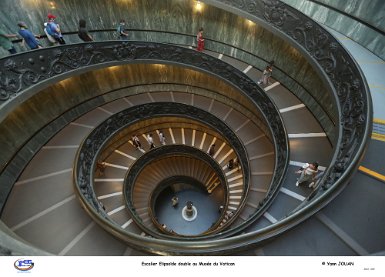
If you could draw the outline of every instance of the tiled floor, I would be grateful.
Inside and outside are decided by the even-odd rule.
[[[203,191],[191,190],[183,190],[176,194],[179,200],[179,203],[174,209],[171,204],[171,199],[174,195],[170,195],[167,197],[162,197],[161,202],[156,204],[158,204],[156,209],[159,222],[166,225],[168,229],[171,229],[177,233],[183,235],[197,235],[207,230],[218,220],[220,215],[219,210],[219,204],[215,198]],[[197,211],[197,216],[194,220],[190,221],[185,220],[182,215],[182,211],[188,201],[192,201]]]

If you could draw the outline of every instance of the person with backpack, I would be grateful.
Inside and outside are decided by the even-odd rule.
[[[49,13],[47,17],[48,17],[48,21],[45,29],[46,33],[50,36],[58,43],[64,45],[62,44],[66,44],[61,33],[60,25],[55,22],[56,16],[52,15],[54,14]]]
[[[121,19],[119,24],[117,28],[117,32],[120,39],[121,40],[127,40],[128,36],[128,34],[125,30],[125,20],[123,19]]]
[[[44,25],[44,32],[48,40],[50,45],[52,46],[57,44],[56,40],[50,35],[47,29],[48,23],[49,22],[45,22]]]

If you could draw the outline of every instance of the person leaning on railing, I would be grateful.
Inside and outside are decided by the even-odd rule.
[[[11,38],[15,38],[18,36],[15,34],[7,34],[4,30],[0,28],[0,46],[6,50],[9,51],[10,54],[14,54],[17,53],[17,52],[10,39]]]
[[[25,22],[18,22],[19,30],[18,32],[19,34],[23,39],[22,44],[26,43],[31,50],[35,49],[42,48],[42,46],[38,40],[37,38],[40,38],[40,35],[34,35],[28,28]]]
[[[93,41],[93,39],[91,35],[88,32],[86,28],[86,21],[84,19],[80,19],[79,21],[79,25],[78,34],[79,37],[82,41],[87,42]]]
[[[65,40],[63,38],[59,24],[55,22],[56,16],[52,15],[54,14],[49,13],[47,17],[48,19],[48,20],[46,28],[47,33],[54,38],[57,43],[64,45],[62,44],[66,44]]]
[[[127,40],[128,36],[128,34],[125,30],[125,20],[123,19],[121,19],[119,24],[117,28],[117,31],[118,35],[121,40]]]

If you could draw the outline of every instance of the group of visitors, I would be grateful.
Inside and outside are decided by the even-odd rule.
[[[22,38],[22,45],[28,44],[27,45],[30,50],[41,48],[43,47],[39,40],[44,36],[42,35],[36,35],[31,32],[25,22],[21,21],[17,23],[19,29],[18,34],[19,35],[5,32],[4,30],[0,28],[0,46],[6,50],[11,54],[17,53],[16,49],[13,45],[12,39],[18,38],[18,35]],[[62,45],[66,43],[63,37],[60,25],[56,21],[56,16],[51,13],[47,14],[47,22],[44,23],[44,28],[43,28],[45,36],[51,45]],[[82,41],[87,42],[93,41],[93,37],[89,33],[86,27],[86,21],[80,18],[78,28],[78,36]],[[126,31],[125,26],[126,23],[124,19],[120,19],[119,23],[116,31],[119,39],[124,40],[128,39],[129,33]],[[203,51],[204,47],[203,28],[201,27],[198,32],[197,37],[197,51]]]
[[[15,54],[17,52],[11,40],[11,39],[21,37],[23,46],[27,46],[30,50],[41,48],[43,47],[39,40],[44,36],[42,35],[36,35],[30,30],[25,22],[21,21],[17,23],[18,28],[19,26],[18,34],[14,34],[5,32],[4,30],[0,28],[0,46],[11,54]],[[56,21],[56,16],[51,13],[47,14],[47,21],[43,25],[44,34],[51,45],[62,45],[66,43],[63,37],[60,25]],[[78,35],[81,40],[85,42],[93,41],[93,37],[89,34],[86,28],[86,21],[83,19],[79,19]]]
[[[56,21],[56,16],[50,13],[47,16],[47,22],[44,23],[44,33],[51,45],[61,44],[60,45],[66,44],[62,34],[60,26]],[[21,21],[17,24],[19,28],[18,34],[22,37],[22,45],[28,44],[27,45],[31,50],[41,48],[43,47],[38,39],[42,38],[42,36],[33,34],[28,28],[27,24]],[[11,54],[15,54],[17,52],[10,39],[19,37],[15,34],[9,34],[0,28],[0,45]],[[93,37],[88,33],[86,26],[86,21],[83,19],[79,19],[78,36],[82,41],[87,42],[93,41]],[[264,70],[258,84],[267,85],[272,75],[274,61],[271,61]],[[128,39],[129,34],[125,29],[125,20],[121,18],[116,31],[119,39],[124,40]],[[196,50],[200,52],[204,50],[205,41],[203,37],[203,27],[200,27],[196,37]]]
[[[137,135],[136,134],[131,137],[131,141],[134,147],[138,149],[139,150],[143,150],[142,145]],[[147,142],[149,145],[150,150],[154,148],[155,148],[154,140],[153,137],[152,133],[150,133],[146,135],[146,138]],[[166,145],[166,139],[164,134],[162,130],[159,130],[158,135],[160,145]]]

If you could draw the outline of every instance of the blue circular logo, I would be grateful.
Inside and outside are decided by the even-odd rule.
[[[34,264],[32,260],[24,259],[19,259],[14,262],[14,266],[17,270],[22,271],[27,271],[31,270],[34,266]]]

